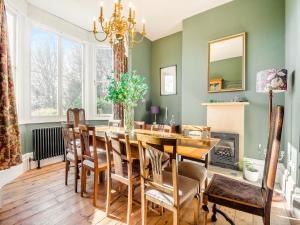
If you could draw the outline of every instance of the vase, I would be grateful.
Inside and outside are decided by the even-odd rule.
[[[134,129],[134,107],[130,105],[124,105],[124,120],[125,132],[128,133],[133,133]]]

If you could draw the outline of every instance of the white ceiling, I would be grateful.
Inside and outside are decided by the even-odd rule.
[[[127,9],[130,1],[136,7],[138,24],[144,19],[146,20],[146,27],[147,37],[152,41],[179,31],[182,29],[182,20],[196,14],[232,1],[233,0],[123,0],[124,8],[124,15],[127,14]],[[100,1],[98,0],[27,0],[28,2],[37,7],[49,12],[70,22],[88,30],[92,30],[92,21],[94,17],[98,17]],[[112,10],[113,0],[103,0],[104,4],[104,13],[106,17],[110,17]]]

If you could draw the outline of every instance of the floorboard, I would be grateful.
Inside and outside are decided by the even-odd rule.
[[[93,207],[92,200],[93,180],[91,175],[88,179],[87,190],[88,194],[83,197],[78,193],[74,193],[74,181],[73,170],[71,169],[69,177],[69,186],[64,186],[64,162],[52,165],[39,169],[35,169],[27,172],[3,188],[2,192],[3,200],[3,205],[0,211],[0,224],[3,225],[69,225],[115,225],[126,224],[127,201],[126,197],[121,197],[111,205],[111,209],[107,218],[105,212],[106,191],[104,184],[100,184],[98,196],[97,207]],[[280,203],[274,203],[272,208],[271,225],[300,225],[300,221],[296,219],[291,218],[285,208],[285,202]],[[262,218],[242,212],[223,207],[220,208],[229,215],[235,221],[236,225],[263,225]],[[148,224],[153,225],[172,225],[172,213],[166,210],[162,217],[158,214],[148,210]],[[193,224],[193,206],[190,204],[181,211],[181,225],[189,225]],[[133,208],[133,224],[137,225],[141,224],[141,219],[140,206],[134,203]],[[224,218],[219,216],[215,225],[222,225],[227,224]],[[138,188],[135,194],[135,198],[139,200],[139,191]],[[116,197],[116,192],[111,198]],[[80,191],[80,182],[78,182],[79,188]],[[209,224],[212,224],[209,218]]]

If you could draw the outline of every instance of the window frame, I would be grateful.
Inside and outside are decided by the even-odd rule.
[[[85,108],[85,95],[86,97],[85,88],[85,71],[86,65],[85,60],[86,42],[69,35],[67,35],[54,29],[34,21],[30,21],[30,25],[28,26],[29,34],[29,49],[28,82],[28,99],[29,103],[28,112],[27,118],[29,119],[29,123],[40,123],[57,122],[66,121],[66,115],[63,115],[63,90],[62,86],[63,86],[62,82],[63,78],[62,69],[63,54],[62,43],[62,38],[67,40],[76,42],[81,45],[82,49],[82,90],[82,108]],[[57,55],[58,65],[58,71],[57,104],[57,109],[58,115],[49,116],[32,116],[32,107],[31,96],[32,92],[31,87],[31,59],[32,53],[31,49],[32,37],[32,29],[35,28],[47,33],[54,34],[57,38],[58,43],[57,44],[57,51],[58,57]]]
[[[13,58],[11,54],[10,55],[11,63],[13,75],[13,79],[16,84],[17,80],[17,63],[18,53],[17,49],[18,31],[17,26],[18,28],[18,15],[14,10],[7,6],[6,13],[11,15],[12,16],[14,20],[13,21],[13,30],[14,36],[13,40],[9,38],[9,41],[10,45],[12,40],[12,42],[13,50],[10,49],[10,51],[13,51]],[[8,20],[7,18],[7,22],[8,24]],[[9,36],[9,31],[8,34]]]
[[[103,82],[97,80],[97,64],[96,59],[97,61],[96,53],[97,55],[97,50],[102,49],[111,49],[112,53],[112,55],[113,57],[113,49],[108,45],[104,45],[98,46],[100,45],[95,45],[93,48],[93,101],[92,105],[93,109],[93,118],[99,120],[109,120],[113,118],[113,103],[112,106],[112,113],[110,114],[97,114],[97,85],[103,83]],[[114,62],[114,58],[112,57],[112,70],[113,72]]]

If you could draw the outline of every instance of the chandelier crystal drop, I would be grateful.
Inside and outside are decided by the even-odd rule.
[[[122,15],[123,6],[120,0],[114,0],[114,10],[109,20],[104,17],[104,11],[103,2],[100,3],[100,14],[98,18],[98,21],[101,27],[101,31],[97,31],[97,22],[94,18],[93,25],[93,32],[94,36],[97,41],[102,42],[108,40],[112,47],[115,44],[123,42],[129,47],[133,47],[134,45],[142,42],[146,34],[145,27],[145,20],[142,21],[142,31],[140,32],[141,36],[140,38],[137,37],[138,29],[137,31],[136,12],[135,7],[129,2],[129,11],[128,18]],[[104,35],[101,39],[100,37]]]

